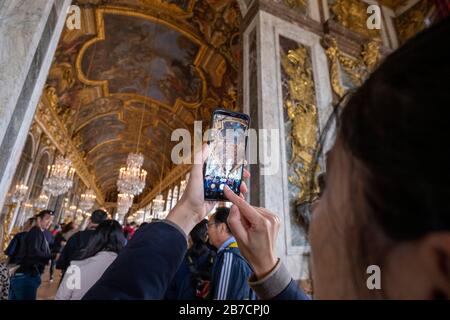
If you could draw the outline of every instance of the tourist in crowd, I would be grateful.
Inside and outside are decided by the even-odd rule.
[[[56,262],[59,258],[60,254],[68,240],[69,236],[75,228],[75,223],[71,221],[63,225],[63,226],[60,232],[58,232],[55,236],[54,242],[52,246],[51,245],[52,258],[50,266],[50,282],[53,282],[54,276],[54,270],[56,263]]]
[[[10,300],[35,300],[38,289],[41,283],[41,276],[44,271],[45,267],[49,262],[51,258],[51,253],[49,245],[44,233],[50,226],[53,220],[54,212],[49,210],[42,210],[36,217],[36,221],[35,226],[31,228],[25,237],[23,246],[21,246],[18,256],[19,266],[15,274],[11,279]]]
[[[63,275],[65,271],[69,266],[71,261],[74,260],[80,259],[81,251],[86,248],[91,238],[94,234],[96,228],[99,224],[107,219],[107,214],[105,211],[98,209],[93,212],[90,218],[86,229],[82,231],[79,231],[71,236],[62,250],[61,254],[56,264],[56,268],[62,270]]]
[[[80,300],[89,289],[94,285],[104,272],[115,259],[124,246],[125,242],[121,225],[115,220],[105,220],[98,225],[93,236],[90,238],[89,243],[81,252],[80,260],[71,261],[71,265],[62,280],[57,292],[55,300]],[[79,275],[80,277],[79,281],[80,287],[73,286],[73,277]]]
[[[250,277],[252,271],[249,265],[241,255],[237,243],[230,230],[227,220],[229,215],[230,209],[225,207],[221,207],[216,209],[215,213],[211,216],[208,225],[208,234],[210,243],[217,249],[217,254],[212,271],[212,298],[219,300],[254,300],[256,297],[254,293],[250,288],[247,281]]]
[[[25,237],[28,231],[35,225],[35,222],[36,218],[34,217],[30,217],[25,223],[23,227],[21,232],[18,233],[13,237],[4,253],[8,256],[8,264],[17,264],[19,263],[18,256],[22,246],[24,245]]]

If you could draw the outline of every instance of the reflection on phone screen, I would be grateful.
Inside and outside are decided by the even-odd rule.
[[[212,199],[223,199],[223,191],[226,184],[236,193],[239,193],[245,156],[246,137],[248,126],[248,121],[243,119],[224,114],[218,113],[214,115],[212,127],[210,133],[210,137],[209,156],[206,163],[204,181],[205,198]]]

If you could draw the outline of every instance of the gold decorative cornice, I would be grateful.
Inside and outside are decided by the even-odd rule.
[[[55,101],[54,88],[50,87],[46,87],[39,103],[35,119],[38,124],[43,131],[49,138],[61,154],[66,154],[71,160],[77,174],[85,185],[93,189],[97,197],[97,202],[102,206],[104,202],[104,197],[102,193],[95,183],[94,175],[91,174],[80,151],[76,147],[74,142],[70,137],[69,133],[65,126],[59,118],[57,114],[57,98]]]

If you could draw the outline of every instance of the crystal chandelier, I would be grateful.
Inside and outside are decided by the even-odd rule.
[[[91,189],[89,189],[86,193],[82,194],[81,195],[79,206],[83,211],[87,211],[92,208],[96,199],[96,196],[93,190]]]
[[[118,193],[117,212],[118,213],[120,217],[121,216],[125,215],[128,211],[129,209],[132,205],[134,197],[134,195],[125,193],[120,193],[119,195]]]
[[[140,153],[129,153],[127,160],[127,166],[120,169],[117,185],[119,192],[129,194],[135,195],[139,195],[143,190],[145,186],[145,182],[147,173],[144,169],[141,169],[144,161],[144,156]]]
[[[26,194],[28,190],[28,186],[27,186],[22,183],[17,185],[16,186],[14,192],[12,196],[12,201],[18,203],[18,202],[22,202],[25,198]]]
[[[42,210],[46,208],[48,204],[49,198],[46,194],[42,194],[35,200],[34,205],[34,207],[38,209]]]
[[[160,218],[160,215],[163,213],[164,209],[165,201],[162,194],[159,194],[152,202],[152,208],[153,214],[156,218]]]
[[[54,164],[48,167],[47,175],[43,183],[44,187],[44,191],[48,192],[54,196],[57,196],[66,193],[73,185],[73,179],[75,170],[72,166],[71,160],[62,156],[58,156]]]

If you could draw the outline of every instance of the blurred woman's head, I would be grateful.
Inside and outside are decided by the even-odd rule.
[[[188,239],[190,248],[194,253],[201,254],[202,251],[206,248],[207,234],[207,225],[208,221],[204,218],[201,222],[196,225],[190,233]]]
[[[75,227],[75,222],[71,221],[67,223],[62,227],[61,233],[62,232],[64,234],[68,232],[73,230]]]
[[[312,255],[314,290],[317,298],[450,298],[450,202],[447,197],[450,193],[450,154],[447,149],[450,132],[450,18],[422,33],[388,57],[357,92],[351,96],[339,119],[336,143],[327,158],[326,188],[313,214],[310,233]],[[367,284],[368,277],[367,268],[371,265],[380,266],[381,290],[369,290]],[[335,265],[330,266],[330,261],[334,261]]]
[[[123,235],[122,227],[117,221],[113,220],[105,220],[96,227],[95,232],[88,245],[82,254],[81,259],[85,259],[91,257],[95,255],[101,251],[107,251],[112,252],[119,253],[126,243],[126,239]]]

